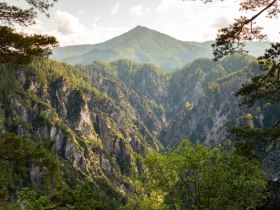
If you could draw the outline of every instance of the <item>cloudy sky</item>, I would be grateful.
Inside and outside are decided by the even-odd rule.
[[[40,14],[37,20],[37,24],[28,28],[20,28],[23,32],[40,33],[45,33],[56,36],[60,42],[60,46],[80,44],[90,44],[99,43],[105,41],[130,30],[138,25],[142,25],[169,35],[180,40],[189,41],[205,41],[214,39],[218,28],[226,26],[236,17],[240,15],[238,8],[238,0],[211,1],[213,3],[204,4],[199,1],[185,0],[117,0],[59,0],[50,11],[50,19]],[[271,41],[280,41],[280,37],[279,32],[275,30],[275,25],[278,30],[280,23],[279,19],[273,20],[262,18],[257,22],[266,28],[265,32],[268,33]]]

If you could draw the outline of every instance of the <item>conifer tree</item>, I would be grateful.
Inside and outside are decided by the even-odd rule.
[[[247,53],[244,49],[244,41],[264,41],[268,40],[268,36],[262,33],[262,27],[257,26],[257,21],[259,17],[264,16],[271,19],[273,18],[277,18],[280,12],[280,0],[240,0],[240,11],[249,12],[256,12],[252,17],[242,16],[235,19],[234,23],[224,28],[219,29],[215,42],[212,46],[215,60],[223,58],[224,56],[232,54],[236,52],[243,52]],[[279,94],[280,80],[280,43],[272,43],[270,48],[266,50],[265,54],[257,59],[260,63],[263,73],[255,77],[253,77],[250,83],[244,85],[237,93],[237,95],[243,96],[243,103],[247,105],[252,106],[256,100],[263,98],[270,103],[278,103],[280,100]],[[201,0],[208,4],[210,0]]]
[[[16,26],[24,26],[26,27],[35,24],[35,19],[39,11],[49,17],[48,10],[57,0],[24,0],[30,5],[30,9],[22,9],[16,6],[11,5],[5,2],[0,2],[0,63],[13,63],[24,64],[29,63],[32,57],[37,56],[42,57],[46,57],[52,52],[49,50],[57,45],[57,41],[55,37],[51,36],[44,35],[38,34],[30,35],[16,31]]]

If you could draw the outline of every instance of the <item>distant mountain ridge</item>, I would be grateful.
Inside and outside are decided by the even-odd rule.
[[[181,67],[187,63],[189,63],[199,58],[212,58],[212,49],[211,47],[212,41],[203,42],[201,43],[197,42],[181,41],[167,35],[142,26],[138,26],[133,29],[121,35],[102,43],[93,45],[79,45],[55,48],[53,51],[52,59],[73,64],[89,64],[94,61],[99,61],[108,62],[120,59],[129,59],[141,63],[151,63],[159,66],[162,70],[173,71]],[[262,54],[269,44],[266,43],[248,43],[248,49],[254,57]]]

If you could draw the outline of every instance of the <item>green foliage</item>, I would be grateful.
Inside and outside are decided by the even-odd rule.
[[[0,46],[0,63],[10,63],[25,64],[30,62],[34,56],[43,57],[47,57],[51,53],[50,48],[56,46],[57,42],[55,38],[44,35],[28,35],[21,33],[16,32],[15,30],[6,26],[0,26],[1,45]]]
[[[41,180],[42,188],[47,191],[51,189],[55,189],[56,185],[59,180],[58,165],[54,156],[44,148],[43,144],[36,144],[25,138],[18,137],[14,134],[10,133],[0,134],[0,172],[1,192],[2,196],[7,195],[8,191],[13,190],[19,190],[23,187],[27,187],[30,183],[29,182],[30,164],[34,165],[39,167],[42,174]]]
[[[124,206],[122,206],[118,209],[121,210],[166,210],[171,209],[167,206],[169,205],[165,205],[162,200],[163,198],[154,193],[151,193],[150,196],[148,196],[144,194],[138,194],[131,196],[129,202]]]
[[[43,57],[47,57],[50,53],[50,48],[56,46],[57,44],[56,38],[52,36],[40,35],[39,34],[29,35],[17,32],[14,28],[10,26],[19,25],[26,26],[34,24],[35,22],[34,20],[37,14],[35,10],[36,9],[41,12],[47,14],[47,10],[51,7],[56,0],[25,0],[32,7],[28,9],[22,9],[18,7],[10,5],[4,2],[0,2],[0,23],[5,24],[0,26],[0,35],[1,39],[0,50],[0,63],[10,63],[23,64],[29,63],[34,56]]]
[[[53,195],[47,195],[41,194],[31,189],[27,188],[23,188],[18,194],[18,201],[10,205],[9,210],[19,210],[23,209],[34,210],[57,209],[62,209],[67,208],[79,210],[105,210],[109,208],[105,203],[95,200],[96,195],[87,185],[83,185],[73,190],[65,187],[57,190]]]
[[[0,134],[0,194],[1,198],[8,199],[10,196],[9,192],[16,192],[18,200],[10,205],[10,210],[25,209],[35,210],[40,209],[54,209],[62,207],[73,206],[77,209],[84,210],[101,210],[108,209],[108,207],[105,203],[95,200],[100,197],[100,196],[93,191],[93,189],[88,182],[81,182],[85,184],[83,185],[78,184],[79,180],[75,179],[73,183],[69,183],[73,189],[68,188],[62,181],[60,172],[58,169],[58,164],[55,155],[49,152],[52,148],[52,146],[45,143],[36,144],[28,140],[29,139],[19,137],[11,133]],[[31,165],[39,166],[41,174],[40,186],[33,186],[30,180]],[[69,176],[71,170],[67,172],[64,170],[63,176]],[[104,189],[99,189],[100,191]]]
[[[11,90],[12,87],[14,91],[16,89],[15,82],[15,78],[13,74],[13,73],[10,72],[14,70],[12,68],[8,68],[6,65],[0,64],[0,100],[3,101],[5,100],[8,94]]]
[[[237,119],[237,123],[241,126],[246,126],[250,128],[254,128],[254,125],[253,118],[252,114],[248,113],[246,114],[245,114]]]
[[[149,154],[146,160],[146,164],[148,169],[145,179],[145,186],[149,196],[152,200],[156,199],[164,208],[175,209],[248,209],[254,208],[263,202],[267,182],[266,175],[262,171],[259,164],[235,153],[234,151],[224,151],[219,148],[212,149],[201,145],[192,146],[187,142],[183,142],[178,148],[173,151],[161,154],[155,153]],[[156,207],[150,209],[158,209]]]
[[[119,59],[129,59],[141,63],[151,63],[159,66],[166,71],[173,71],[177,68],[200,57],[211,57],[211,50],[210,43],[205,43],[183,42],[161,33],[138,25],[137,27],[122,35],[103,43],[97,45],[73,46],[54,49],[53,58],[64,62],[68,62],[72,64],[90,64],[93,60],[98,61],[103,61],[108,62]],[[81,46],[85,50],[81,53]]]
[[[51,201],[47,196],[41,196],[36,192],[28,188],[23,188],[20,192],[18,196],[18,201],[10,206],[9,209],[10,210],[20,210],[24,209],[33,210],[39,210],[48,209],[48,208],[52,209],[54,206]]]
[[[212,92],[216,94],[218,94],[220,91],[220,85],[218,83],[214,82],[210,82],[209,84],[208,82],[208,89]]]
[[[71,190],[67,188],[63,188],[57,192],[56,192],[52,198],[52,200],[56,203],[58,207],[71,206],[76,209],[79,210],[104,210],[108,209],[108,207],[105,203],[98,201],[95,200],[96,194],[90,189],[88,185],[83,185],[78,188],[74,190]]]
[[[229,132],[234,135],[234,142],[238,152],[239,153],[247,157],[252,158],[257,158],[256,156],[256,152],[259,145],[263,145],[260,148],[265,151],[266,149],[265,145],[269,145],[273,143],[274,141],[276,144],[279,139],[280,133],[280,129],[278,128],[254,128],[247,126],[240,126],[238,127],[233,127],[229,129]]]
[[[262,99],[270,103],[279,103],[280,101],[279,95],[280,81],[280,64],[279,60],[280,52],[280,43],[275,43],[277,44],[272,44],[270,49],[266,50],[264,56],[259,57],[258,60],[262,67],[263,73],[257,76],[253,77],[251,82],[242,86],[242,88],[235,94],[238,95],[243,96],[243,103],[251,107],[257,100]]]

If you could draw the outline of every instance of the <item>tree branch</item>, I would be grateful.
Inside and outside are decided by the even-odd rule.
[[[273,4],[277,2],[277,0],[273,0],[272,2],[259,12],[253,16],[248,20],[249,21],[244,23],[247,24],[253,21],[254,20],[265,11],[271,7],[273,6]]]
[[[10,6],[6,3],[0,2],[0,21],[6,24],[13,25],[13,23],[16,23],[25,26],[27,26],[35,23],[34,18],[36,17],[36,13],[33,8],[25,10],[19,8],[15,6]]]
[[[267,37],[261,33],[262,28],[258,27],[253,28],[253,21],[258,17],[265,11],[272,7],[278,0],[273,0],[266,6],[256,14],[250,18],[249,19],[246,17],[242,16],[238,19],[236,19],[234,23],[231,25],[227,27],[223,28],[220,29],[218,34],[216,40],[215,44],[212,45],[213,49],[213,53],[215,58],[214,60],[218,60],[226,55],[231,54],[237,51],[244,52],[243,46],[245,45],[239,41],[246,40],[253,40],[251,39],[263,40]],[[251,27],[247,27],[247,26],[245,26],[251,23]]]

